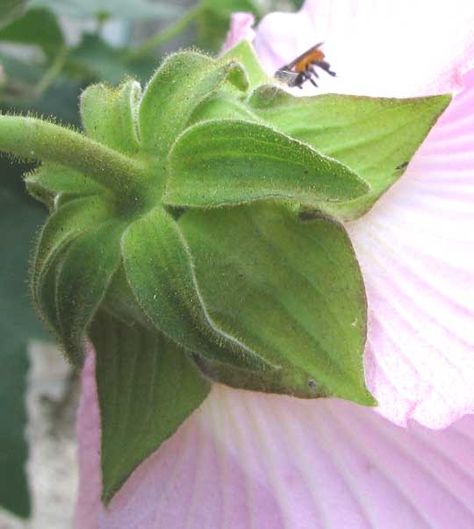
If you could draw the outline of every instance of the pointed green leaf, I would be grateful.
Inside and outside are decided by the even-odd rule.
[[[249,121],[263,122],[249,107],[244,99],[234,92],[232,94],[230,90],[221,90],[200,103],[196,108],[189,121],[189,125],[205,120],[216,119],[238,119]],[[265,83],[271,82],[271,80],[264,71],[261,66],[250,42],[246,40],[242,40],[235,46],[225,53],[221,58],[222,62],[236,60],[244,66],[248,76],[249,88],[253,89]]]
[[[120,264],[120,237],[123,231],[123,226],[115,221],[109,221],[89,233],[79,236],[68,248],[57,274],[56,283],[56,297],[58,320],[63,343],[67,353],[74,360],[82,357],[86,329],[104,297],[112,277]]]
[[[139,83],[133,80],[127,80],[116,88],[109,87],[103,84],[97,84],[89,87],[81,94],[81,116],[84,129],[87,135],[94,139],[126,154],[133,154],[137,152],[139,145],[137,125],[138,107],[141,94],[141,88]]]
[[[69,244],[81,234],[92,228],[97,224],[105,221],[110,210],[103,201],[97,198],[81,198],[64,205],[51,215],[42,229],[37,245],[33,262],[31,278],[32,297],[37,310],[49,328],[61,343],[61,336],[57,314],[56,299],[56,280],[58,267]]]
[[[158,70],[145,89],[139,113],[140,132],[143,148],[157,156],[166,155],[172,144],[185,127],[197,105],[217,91],[228,78],[242,89],[245,82],[246,75],[241,66],[235,61],[225,62],[216,61],[207,56],[194,52],[182,52],[171,55]]]
[[[342,164],[331,159],[301,142],[263,125],[246,121],[216,120],[197,124],[187,129],[177,141],[169,155],[167,189],[163,200],[172,206],[216,207],[228,204],[236,204],[272,198],[294,199],[307,204],[313,204],[319,201],[339,201],[357,197],[368,192],[368,186],[352,171]]]
[[[345,203],[324,205],[325,210],[344,219],[357,218],[368,210],[380,196],[401,176],[412,157],[440,115],[450,102],[451,97],[446,95],[405,99],[377,98],[328,94],[314,97],[296,97],[274,87],[267,86],[256,90],[249,102],[250,108],[260,117],[291,136],[303,141],[348,166],[371,186],[370,194]]]
[[[36,257],[33,276],[33,287],[34,297],[40,312],[56,335],[69,358],[76,364],[82,360],[83,344],[87,327],[105,295],[109,284],[120,263],[120,239],[123,229],[122,225],[115,221],[103,221],[86,229],[87,223],[79,212],[74,216],[75,222],[73,226],[72,215],[68,216],[74,207],[81,208],[73,201],[60,210],[61,215],[53,215],[43,231]],[[61,230],[60,223],[61,218],[67,221],[64,225],[64,235],[57,237],[57,230]],[[95,214],[94,210],[83,208],[90,213]]]
[[[181,349],[158,334],[146,331],[138,326],[128,326],[103,313],[94,319],[89,333],[97,354],[96,375],[101,416],[102,445],[101,456],[103,487],[102,497],[107,502],[137,466],[167,439],[206,397],[209,391],[209,383],[202,378]]]
[[[288,210],[271,205],[253,205],[245,207],[187,211],[180,219],[179,224],[188,243],[193,258],[198,286],[211,318],[229,335],[238,336],[241,341],[274,365],[279,365],[284,373],[275,383],[277,388],[284,379],[290,388],[301,386],[301,381],[321,394],[336,396],[364,404],[373,404],[373,399],[365,388],[362,360],[366,335],[366,302],[363,281],[350,241],[342,225],[323,217],[317,217],[304,221]],[[244,387],[249,383],[243,376],[237,385]]]
[[[157,329],[187,349],[211,358],[220,358],[234,365],[250,367],[257,369],[265,365],[264,361],[240,344],[237,338],[229,339],[217,329],[208,316],[197,289],[187,246],[174,219],[162,207],[157,207],[131,225],[124,234],[122,242],[122,254],[126,277],[140,307]]]
[[[25,179],[25,183],[28,191],[33,197],[42,202],[50,209],[53,209],[54,203],[58,195],[64,194],[70,196],[84,196],[106,192],[105,188],[93,180],[80,172],[65,166],[49,162],[45,162],[37,169],[33,172],[28,174]]]
[[[50,216],[42,229],[37,245],[32,268],[32,277],[33,297],[37,302],[35,291],[41,275],[45,273],[46,269],[50,267],[55,257],[62,247],[71,241],[81,233],[85,231],[99,222],[104,221],[109,213],[109,208],[102,199],[85,197],[71,202],[60,208]]]

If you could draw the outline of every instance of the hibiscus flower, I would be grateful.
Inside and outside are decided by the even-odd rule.
[[[365,364],[366,383],[379,403],[373,410],[335,399],[306,400],[233,389],[216,384],[207,400],[160,449],[140,465],[106,508],[100,503],[100,424],[95,382],[93,351],[89,351],[84,370],[78,426],[82,475],[77,513],[77,529],[310,529],[471,528],[474,524],[472,493],[474,486],[474,418],[462,416],[474,410],[474,287],[474,5],[472,1],[432,2],[421,0],[409,2],[335,0],[308,0],[298,14],[272,13],[263,19],[254,34],[250,15],[235,14],[228,45],[250,38],[264,67],[270,74],[316,43],[324,40],[324,51],[337,77],[320,75],[317,89],[307,83],[301,93],[330,92],[403,97],[452,92],[455,98],[409,164],[403,177],[362,218],[346,225],[362,269],[368,297],[369,319]]]

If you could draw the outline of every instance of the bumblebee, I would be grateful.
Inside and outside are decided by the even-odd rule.
[[[291,62],[281,67],[275,72],[274,77],[291,87],[297,87],[302,88],[303,84],[309,80],[314,86],[318,87],[315,78],[320,78],[315,67],[319,68],[334,77],[337,74],[330,69],[330,64],[324,60],[325,56],[320,48],[324,42],[320,42],[306,51]]]

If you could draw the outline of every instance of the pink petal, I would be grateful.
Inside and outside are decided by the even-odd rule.
[[[95,377],[95,354],[92,348],[88,348],[84,365],[81,376],[81,393],[77,419],[78,454],[80,473],[80,484],[77,502],[75,526],[78,529],[95,529],[97,525],[97,516],[101,506],[101,498],[102,480],[100,470],[100,415]]]
[[[237,44],[241,40],[245,39],[251,41],[255,38],[255,33],[252,28],[254,24],[255,20],[254,16],[250,13],[240,12],[236,12],[231,15],[230,27],[226,39],[221,51],[224,52]]]
[[[472,495],[474,484],[474,417],[465,418],[443,431],[429,431],[419,425],[403,429],[391,424],[370,409],[336,400],[308,401],[235,390],[216,385],[208,399],[165,444],[139,467],[107,508],[97,506],[97,481],[99,473],[97,454],[98,428],[97,411],[94,405],[93,372],[87,367],[83,375],[83,402],[79,418],[79,438],[83,456],[88,452],[91,464],[84,465],[81,483],[82,494],[78,509],[77,529],[398,529],[469,529],[474,526]]]
[[[465,87],[438,122],[410,164],[404,176],[375,206],[370,213],[348,227],[363,272],[368,296],[369,316],[368,344],[366,358],[366,377],[370,389],[378,400],[381,414],[402,425],[409,417],[435,429],[445,426],[465,413],[474,412],[474,112],[474,70],[464,77]]]
[[[318,93],[331,92],[381,96],[396,96],[400,97],[450,91],[458,86],[460,75],[468,68],[474,65],[474,2],[470,0],[455,0],[451,2],[434,2],[430,0],[395,1],[387,0],[307,0],[299,13],[273,13],[265,17],[259,24],[254,44],[258,55],[270,73],[287,63],[316,43],[324,41],[323,49],[338,77],[332,78],[321,72]],[[314,93],[315,89],[307,82],[306,92]]]

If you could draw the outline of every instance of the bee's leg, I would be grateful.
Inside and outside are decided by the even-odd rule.
[[[336,76],[336,73],[330,69],[330,64],[327,62],[323,60],[319,61],[318,61],[314,64],[316,64],[322,69],[332,76]]]
[[[319,87],[318,86],[316,82],[313,78],[314,74],[315,74],[314,70],[315,69],[310,66],[312,65],[307,65],[304,73],[305,77],[305,80],[309,80],[315,87]],[[315,76],[318,77],[317,73]]]
[[[312,66],[308,66],[307,69],[309,72],[317,78],[319,78],[319,75],[316,69]]]
[[[297,86],[301,89],[303,85],[307,78],[305,72],[299,72],[295,79],[293,86]]]

